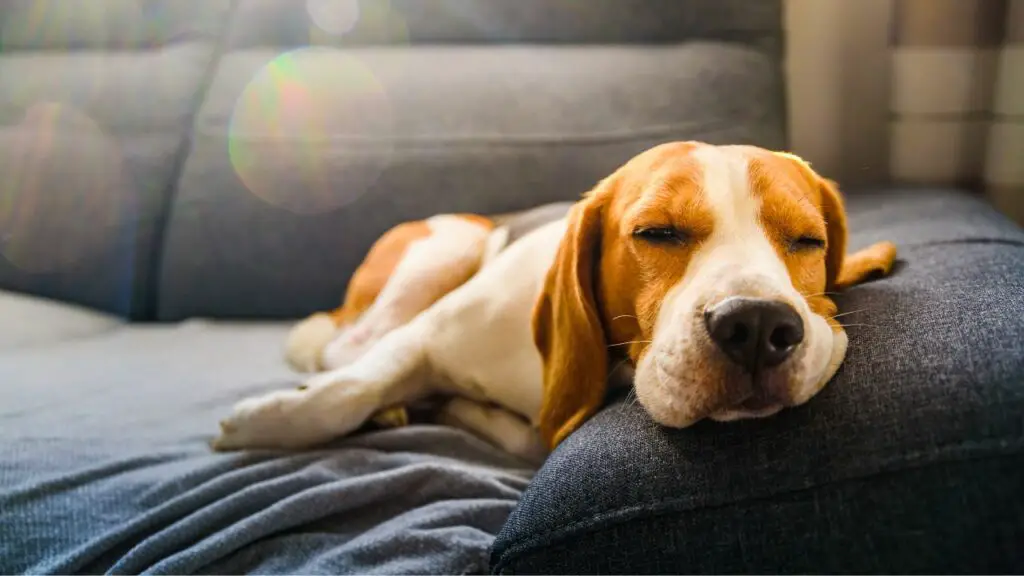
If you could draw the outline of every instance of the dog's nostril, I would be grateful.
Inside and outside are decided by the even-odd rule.
[[[737,345],[741,345],[745,343],[749,337],[749,330],[745,324],[736,324],[733,328],[732,334],[727,339],[730,344]]]
[[[797,327],[790,325],[776,327],[771,333],[769,338],[769,342],[775,349],[783,349],[792,347],[800,343],[802,339],[802,335],[798,331]]]
[[[786,360],[803,340],[804,334],[802,319],[793,307],[781,301],[733,297],[705,311],[705,321],[708,333],[717,346],[734,362],[749,372],[753,372],[762,367],[776,366]]]

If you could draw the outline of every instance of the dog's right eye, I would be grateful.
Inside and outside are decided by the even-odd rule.
[[[680,243],[685,240],[686,234],[678,229],[666,227],[654,227],[650,228],[639,228],[633,232],[633,236],[649,242],[658,243]]]

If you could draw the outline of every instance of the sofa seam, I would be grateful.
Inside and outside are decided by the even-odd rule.
[[[540,133],[519,136],[479,135],[432,137],[405,136],[390,138],[378,138],[359,136],[332,136],[314,138],[294,137],[229,135],[200,128],[195,131],[198,135],[210,138],[243,138],[247,145],[267,145],[302,141],[345,145],[361,150],[367,146],[433,149],[455,149],[473,146],[498,148],[503,147],[557,146],[568,145],[584,146],[633,141],[668,136],[674,133],[704,128],[708,134],[717,134],[739,125],[733,120],[719,119],[712,122],[685,122],[644,126],[638,129],[613,130],[571,135],[564,135]],[[773,117],[771,111],[751,119],[755,125]]]
[[[145,273],[142,277],[144,282],[150,282],[149,290],[142,294],[135,321],[156,321],[160,298],[160,283],[168,229],[172,220],[173,210],[185,164],[192,150],[196,132],[196,122],[203,103],[209,95],[213,79],[225,52],[228,37],[233,24],[240,0],[230,0],[227,6],[223,27],[220,34],[213,40],[211,57],[203,73],[185,119],[182,143],[175,152],[171,167],[171,180],[165,194],[160,200],[160,204],[153,220],[153,236],[149,250],[148,259],[144,261]],[[133,302],[132,312],[134,318],[136,310]]]
[[[682,502],[684,498],[672,498],[633,505],[626,509],[610,510],[588,515],[587,522],[597,518],[605,524],[601,529],[630,522],[642,517],[644,513],[649,513],[648,506],[669,504],[666,508],[651,515],[665,515],[719,509],[740,504],[770,501],[781,496],[801,494],[828,487],[890,475],[896,475],[910,471],[967,461],[994,460],[1018,457],[1024,452],[1024,437],[989,439],[992,441],[1011,444],[1005,452],[970,455],[961,458],[941,457],[929,461],[887,470],[883,469],[802,487],[785,490],[754,497],[706,505],[674,507],[674,504]],[[514,562],[515,558],[506,561],[507,556],[520,556],[532,549],[537,548],[540,541],[550,539],[543,547],[548,547],[592,530],[583,528],[584,521],[578,520],[570,524],[547,530],[532,536],[524,542],[515,543],[500,554],[501,559],[493,568],[492,573],[500,573],[501,569]],[[969,443],[944,446],[938,451],[955,450]]]
[[[965,238],[952,240],[939,240],[927,242],[901,244],[903,247],[916,248],[939,247],[953,245],[1006,245],[1018,247],[1024,247],[1024,240],[1009,238],[989,238],[969,237]]]

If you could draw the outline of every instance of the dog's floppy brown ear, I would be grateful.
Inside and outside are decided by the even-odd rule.
[[[534,342],[542,357],[543,377],[542,403],[538,422],[541,437],[550,450],[556,446],[599,409],[606,393],[608,360],[605,337],[595,297],[595,271],[600,248],[603,222],[603,196],[596,190],[573,207],[568,217],[567,229],[562,239],[554,262],[547,274],[543,290],[534,308],[533,319]]]
[[[875,277],[889,275],[896,259],[896,248],[893,243],[886,241],[876,243],[852,254],[846,255],[847,237],[847,227],[845,207],[837,184],[832,180],[821,178],[820,190],[822,201],[822,208],[826,221],[827,228],[826,283],[828,291],[838,291],[866,281]]]

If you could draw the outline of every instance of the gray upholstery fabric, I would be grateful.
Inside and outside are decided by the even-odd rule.
[[[126,316],[144,316],[151,293],[166,208],[194,112],[215,55],[215,43],[227,19],[228,0],[116,0],[39,2],[18,0],[0,5],[0,263],[0,287],[73,302]]]
[[[0,573],[65,574],[93,573],[222,574],[369,574],[480,573],[485,570],[489,546],[533,473],[519,461],[467,433],[449,428],[423,426],[366,434],[323,449],[294,453],[267,452],[215,454],[205,446],[226,410],[241,397],[296,383],[279,357],[287,326],[251,323],[231,324],[194,321],[176,325],[126,325],[32,347],[0,348],[0,538]],[[26,308],[43,304],[20,302]]]
[[[848,198],[855,247],[884,238],[897,242],[902,260],[894,276],[854,288],[838,298],[850,339],[847,358],[833,382],[808,404],[764,420],[724,424],[705,422],[684,431],[658,428],[635,402],[616,402],[561,445],[534,480],[494,546],[492,571],[507,573],[1018,573],[1024,566],[1019,544],[1024,540],[1024,418],[1024,232],[978,200],[949,191],[925,190],[855,195]]]
[[[124,322],[119,318],[90,309],[49,300],[4,291],[0,291],[0,316],[3,320],[3,330],[0,330],[0,350],[9,351],[18,348],[49,345],[103,333],[121,326]]]
[[[548,201],[572,199],[636,151],[665,140],[683,138],[748,142],[777,147],[785,146],[781,72],[781,2],[774,0],[521,0],[312,0],[303,3],[284,0],[11,0],[0,7],[0,168],[5,211],[0,212],[0,288],[70,301],[139,320],[178,319],[194,315],[233,317],[290,317],[336,303],[352,269],[372,240],[397,221],[448,210],[505,211]]]
[[[307,10],[296,10],[294,0],[247,0],[240,4],[229,42],[230,47],[321,45],[460,43],[638,43],[669,42],[696,39],[720,39],[779,46],[781,14],[781,3],[776,1],[721,0],[460,0],[359,0],[354,11],[350,0],[310,0]]]
[[[198,118],[193,149],[186,162],[170,216],[160,281],[159,319],[172,320],[195,315],[229,317],[290,317],[337,305],[350,274],[375,239],[393,224],[446,211],[502,212],[554,201],[575,199],[635,153],[666,140],[697,138],[715,142],[745,142],[784,147],[778,62],[763,51],[728,43],[693,42],[661,46],[551,46],[368,48],[343,51],[315,50],[283,54],[275,50],[240,50],[224,54]],[[300,100],[305,121],[281,114],[280,103],[288,95]],[[247,88],[262,66],[270,63],[270,73]]]

